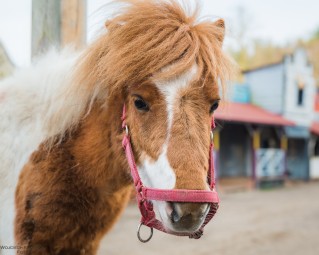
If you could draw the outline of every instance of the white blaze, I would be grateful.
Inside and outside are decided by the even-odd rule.
[[[190,70],[186,72],[174,79],[168,81],[162,82],[159,81],[155,82],[156,86],[163,95],[166,101],[167,117],[167,124],[168,122],[166,139],[163,145],[161,153],[156,161],[151,160],[150,157],[145,156],[142,163],[138,166],[140,175],[144,185],[150,187],[154,188],[167,189],[173,189],[175,185],[176,181],[176,177],[174,171],[170,165],[167,156],[167,152],[168,142],[170,137],[174,114],[174,107],[178,99],[179,92],[186,87],[190,86],[192,80],[196,74],[197,70],[197,66],[193,65]],[[158,201],[154,201],[155,208],[158,212],[163,222],[169,222],[165,208],[166,204],[165,202]],[[163,73],[170,67],[163,69]]]
[[[190,86],[191,82],[196,74],[198,69],[196,64],[195,66],[195,63],[190,69],[178,77],[169,81],[163,82],[156,82],[156,85],[160,92],[164,95],[166,102],[167,106],[168,122],[167,141],[168,141],[173,121],[174,105],[177,99],[177,97],[180,91],[185,88],[189,86]]]

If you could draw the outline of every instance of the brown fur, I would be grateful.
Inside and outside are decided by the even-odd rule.
[[[229,62],[222,52],[221,47],[224,35],[224,21],[195,23],[195,14],[188,18],[181,7],[173,1],[137,0],[128,2],[132,4],[123,12],[107,23],[108,33],[96,41],[86,52],[74,76],[80,89],[90,92],[97,86],[107,91],[108,97],[100,97],[96,99],[90,112],[76,127],[57,144],[48,150],[47,140],[34,152],[22,171],[16,192],[16,210],[15,231],[17,245],[27,245],[26,254],[96,254],[100,239],[115,223],[129,198],[131,181],[128,165],[121,147],[122,132],[120,119],[123,103],[127,105],[127,122],[129,126],[135,155],[138,164],[147,155],[156,161],[166,137],[167,129],[166,102],[154,84],[155,80],[172,78],[187,70],[196,62],[199,68],[198,74],[191,86],[179,93],[179,105],[175,109],[171,136],[168,146],[168,159],[176,175],[176,188],[191,189],[207,189],[206,179],[208,166],[209,135],[211,115],[209,113],[210,106],[218,97],[218,78],[224,83],[228,76]],[[135,95],[141,95],[150,106],[150,112],[140,112],[134,106]],[[161,72],[164,66],[175,64],[168,72]]]
[[[180,189],[194,189],[203,190],[207,189],[207,182],[208,162],[210,139],[210,130],[211,116],[209,113],[209,108],[214,101],[219,99],[218,90],[218,86],[212,82],[202,84],[200,83],[195,83],[190,87],[180,92],[180,104],[178,108],[175,108],[174,117],[171,131],[172,135],[168,145],[168,159],[176,175],[176,184],[175,188]]]
[[[115,123],[108,116],[115,114],[114,109],[105,112],[99,108],[94,108],[89,116],[69,138],[64,140],[48,152],[44,143],[32,156],[30,161],[23,169],[16,194],[16,206],[17,210],[16,223],[16,240],[19,245],[30,245],[26,254],[83,254],[79,252],[86,250],[84,254],[95,254],[98,242],[105,232],[110,229],[129,198],[131,181],[121,147],[121,141],[117,134],[121,133],[120,120]],[[104,129],[107,125],[110,129]]]

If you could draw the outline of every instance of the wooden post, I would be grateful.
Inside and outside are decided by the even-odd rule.
[[[252,135],[252,141],[253,159],[252,157],[253,163],[253,170],[252,174],[253,182],[255,187],[258,187],[257,166],[258,162],[257,161],[257,150],[260,149],[260,130],[258,129],[254,129]]]
[[[51,47],[55,47],[59,49],[68,44],[72,44],[76,49],[84,45],[86,41],[86,0],[32,0],[32,58],[45,52]]]
[[[283,133],[280,139],[280,148],[286,152],[288,147],[288,139],[286,135],[284,134]]]
[[[64,46],[72,43],[76,48],[80,48],[84,46],[86,42],[86,23],[87,21],[86,16],[86,12],[87,0],[61,0],[61,45]]]
[[[220,171],[219,165],[220,159],[219,161],[220,153],[220,129],[216,128],[214,131],[213,141],[214,145],[214,151],[213,149],[214,159],[215,175],[215,179],[216,185],[219,185],[219,175],[221,174]]]
[[[214,145],[214,150],[219,151],[220,149],[220,132],[217,128],[215,131],[214,129],[214,135],[213,139]]]
[[[32,48],[31,52],[32,58],[45,52],[51,46],[60,47],[60,1],[54,0],[33,0],[32,3]]]
[[[260,134],[259,130],[254,130],[253,137],[253,146],[254,150],[256,150],[260,148]]]

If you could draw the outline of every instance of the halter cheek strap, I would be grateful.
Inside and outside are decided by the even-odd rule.
[[[138,205],[141,215],[141,223],[138,229],[138,237],[140,241],[145,242],[149,241],[151,239],[152,235],[146,240],[140,238],[139,231],[142,224],[151,228],[151,235],[153,232],[153,228],[161,231],[167,233],[180,236],[188,236],[191,238],[197,239],[202,236],[205,225],[212,219],[218,208],[219,198],[217,193],[215,190],[215,177],[213,155],[213,150],[212,131],[211,134],[211,141],[209,153],[209,163],[208,180],[211,190],[194,190],[174,189],[174,190],[150,188],[144,186],[138,172],[134,157],[130,140],[129,131],[125,121],[126,117],[126,110],[124,104],[123,108],[122,121],[122,128],[125,129],[125,134],[122,141],[122,145],[124,149],[136,190],[136,194]],[[171,232],[164,228],[163,224],[156,217],[151,200],[175,202],[183,202],[210,203],[210,209],[202,225],[198,231],[192,234]],[[212,130],[215,126],[214,119],[212,119]]]

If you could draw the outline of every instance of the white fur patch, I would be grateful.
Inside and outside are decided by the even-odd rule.
[[[195,63],[191,68],[191,69],[175,79],[173,79],[167,82],[162,82],[158,81],[155,83],[160,92],[165,96],[166,104],[167,102],[168,124],[168,134],[170,134],[170,132],[173,120],[174,103],[176,102],[177,96],[180,90],[189,86],[192,80],[196,74],[198,69],[196,64],[195,66]],[[165,72],[165,69],[162,71]],[[166,138],[169,139],[169,136]]]
[[[146,156],[142,164],[138,166],[140,176],[144,185],[147,187],[150,187],[164,189],[172,189],[175,185],[176,178],[175,174],[168,161],[167,156],[167,147],[164,145],[163,151],[155,162],[153,160]],[[161,218],[163,222],[168,222],[168,216],[165,209],[166,203],[162,201],[153,201],[154,207],[158,214]]]
[[[13,76],[0,82],[0,93],[1,97],[0,104],[0,202],[0,245],[10,246],[14,245],[14,238],[13,234],[15,210],[14,209],[14,195],[19,175],[22,168],[28,160],[32,152],[37,149],[40,143],[46,139],[52,136],[63,133],[72,125],[78,122],[82,116],[86,106],[92,98],[92,94],[79,90],[78,87],[71,84],[71,77],[73,73],[73,68],[80,54],[68,51],[57,53],[52,51],[34,66],[27,69],[16,72]],[[10,254],[8,249],[6,254]]]
[[[139,172],[143,182],[146,186],[150,187],[154,187],[162,189],[166,189],[173,188],[175,185],[175,176],[173,171],[167,171],[167,169],[171,169],[171,167],[168,161],[166,156],[166,152],[167,148],[164,148],[162,153],[160,155],[156,161],[154,161],[146,156],[143,162],[139,167]]]
[[[171,189],[175,186],[176,179],[175,174],[168,161],[167,156],[167,147],[173,120],[174,107],[179,91],[189,86],[193,78],[197,71],[197,66],[193,65],[191,69],[178,77],[165,82],[158,81],[155,83],[160,92],[164,95],[166,101],[167,109],[167,115],[168,121],[166,141],[163,145],[162,151],[157,161],[151,162],[146,156],[143,163],[139,166],[141,175],[142,181],[149,186],[154,188]],[[169,67],[163,70],[164,73]]]

